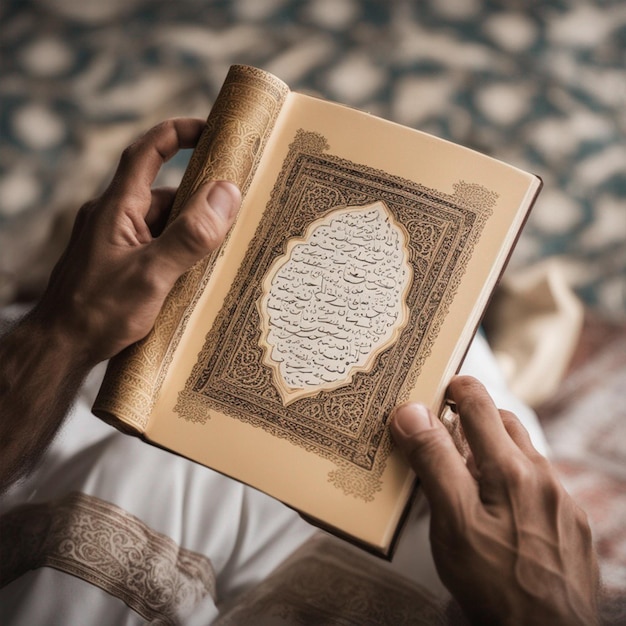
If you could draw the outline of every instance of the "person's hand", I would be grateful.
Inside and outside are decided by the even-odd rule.
[[[168,188],[150,189],[161,166],[180,149],[194,147],[204,127],[204,121],[193,119],[172,119],[157,125],[124,151],[111,184],[101,197],[84,205],[79,212],[68,247],[53,272],[47,289],[33,315],[73,347],[74,358],[84,359],[90,365],[110,357],[146,335],[151,329],[165,298],[180,275],[220,245],[232,224],[240,203],[240,193],[232,183],[212,182],[201,186],[187,202],[173,222],[163,231],[176,191]]]
[[[165,229],[175,193],[173,189],[151,189],[160,167],[180,149],[195,147],[204,126],[203,120],[175,119],[158,125],[125,150],[111,184],[99,198],[84,205],[79,212],[68,247],[53,271],[46,292],[37,306],[5,334],[0,337],[0,493],[33,468],[41,457],[65,418],[82,381],[92,367],[148,334],[164,301],[177,279],[197,262],[220,246],[233,222],[241,201],[239,190],[232,183],[214,182],[203,185],[192,195]]]
[[[471,452],[466,464],[442,423],[424,406],[410,403],[397,408],[391,426],[393,438],[407,456],[418,477],[431,509],[430,537],[433,556],[440,577],[471,621],[477,624],[568,624],[596,624],[599,575],[587,517],[562,487],[548,461],[535,450],[525,429],[512,413],[498,410],[483,386],[471,377],[455,377],[448,388],[448,398],[455,403]]]

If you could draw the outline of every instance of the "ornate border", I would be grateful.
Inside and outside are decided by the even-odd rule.
[[[328,154],[326,138],[300,129],[292,143],[258,229],[228,295],[174,409],[184,419],[204,423],[214,409],[258,427],[333,462],[337,467],[329,475],[329,481],[346,493],[369,501],[381,487],[380,478],[392,447],[386,425],[392,408],[404,399],[414,383],[440,329],[497,195],[481,186],[458,182],[452,195]],[[362,205],[381,200],[407,232],[413,279],[407,298],[411,317],[395,344],[377,358],[372,370],[355,374],[352,385],[298,400],[285,406],[274,386],[270,369],[262,365],[263,355],[259,345],[260,321],[256,303],[260,296],[263,277],[275,259],[284,254],[289,239],[301,237],[311,222],[337,207]]]

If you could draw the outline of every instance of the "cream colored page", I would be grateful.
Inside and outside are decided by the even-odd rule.
[[[413,480],[403,460],[393,452],[385,460],[378,479],[381,488],[361,491],[336,478],[345,468],[283,437],[277,437],[257,425],[210,408],[193,420],[181,418],[174,410],[196,364],[197,357],[221,309],[256,230],[294,138],[301,129],[324,137],[329,145],[326,152],[348,163],[367,165],[370,180],[377,169],[442,192],[450,195],[459,181],[485,186],[498,199],[464,268],[465,280],[458,285],[417,378],[402,390],[401,399],[416,398],[436,408],[441,399],[441,379],[449,377],[457,367],[462,352],[455,349],[458,337],[474,328],[478,319],[472,303],[487,296],[484,280],[492,284],[500,270],[491,270],[494,261],[501,256],[501,243],[511,237],[511,207],[517,207],[526,195],[531,177],[466,150],[355,111],[296,94],[290,95],[250,188],[239,219],[205,293],[195,311],[156,406],[147,436],[153,441],[250,484],[331,525],[345,529],[374,546],[390,541]]]

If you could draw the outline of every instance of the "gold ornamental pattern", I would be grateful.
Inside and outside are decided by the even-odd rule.
[[[382,486],[380,479],[392,447],[386,427],[392,408],[406,397],[432,347],[486,221],[497,199],[497,193],[460,181],[451,195],[327,153],[327,140],[318,134],[300,130],[293,140],[262,219],[226,299],[174,409],[182,418],[199,422],[208,420],[213,409],[262,429],[336,464],[327,479],[346,493],[370,502]],[[365,206],[381,201],[407,234],[407,256],[413,276],[406,297],[410,316],[394,344],[377,356],[368,370],[355,373],[349,385],[285,403],[274,383],[270,367],[263,364],[260,316],[257,303],[262,296],[262,281],[275,260],[284,255],[291,240],[303,238],[310,224],[340,207]]]
[[[232,66],[208,118],[205,129],[192,156],[178,191],[170,219],[176,216],[185,202],[196,189],[207,181],[226,180],[237,183],[244,197],[254,175],[264,148],[283,104],[289,92],[288,87],[278,79],[258,69],[246,66]],[[209,278],[217,256],[217,252],[197,264],[178,280],[165,302],[152,331],[145,339],[129,348],[111,362],[94,408],[95,413],[126,432],[142,431],[146,428],[151,410],[188,320]],[[116,417],[123,416],[123,422]]]

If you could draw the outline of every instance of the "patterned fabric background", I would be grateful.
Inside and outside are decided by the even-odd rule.
[[[623,0],[551,0],[542,3],[517,0],[310,0],[3,0],[0,4],[0,304],[38,293],[67,236],[76,209],[106,185],[120,150],[152,124],[173,115],[206,116],[231,63],[248,63],[274,72],[295,89],[318,94],[467,145],[541,175],[546,185],[512,260],[512,269],[528,266],[548,257],[562,258],[568,280],[588,306],[604,315],[623,320],[626,312],[626,5]],[[608,595],[606,623],[626,623],[626,536],[623,521],[625,508],[624,396],[626,325],[601,333],[603,346],[566,380],[559,396],[541,413],[562,477],[591,516]],[[177,184],[189,153],[176,157],[160,176],[163,184]]]
[[[619,1],[554,0],[529,4],[521,1],[437,0],[418,2],[379,0],[237,0],[231,1],[167,0],[5,0],[0,7],[1,80],[0,225],[1,300],[13,298],[17,289],[37,289],[57,252],[49,238],[63,240],[69,218],[50,231],[57,215],[72,214],[83,201],[100,189],[118,152],[144,128],[166,116],[192,113],[205,117],[231,62],[249,63],[275,72],[295,89],[317,93],[467,145],[542,175],[546,186],[512,261],[515,268],[554,255],[565,258],[568,278],[586,302],[611,314],[626,311],[626,3]],[[175,160],[162,179],[176,182],[187,155]]]

